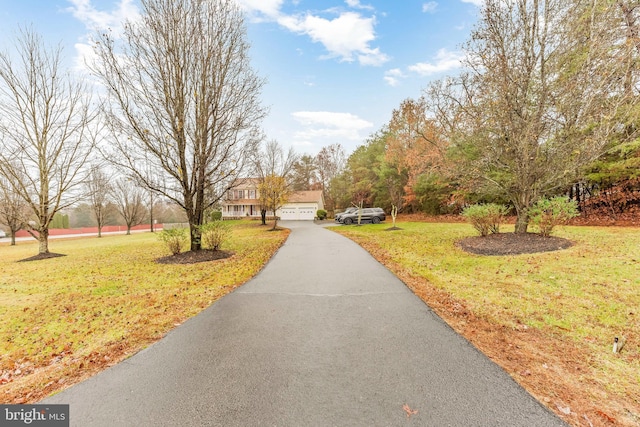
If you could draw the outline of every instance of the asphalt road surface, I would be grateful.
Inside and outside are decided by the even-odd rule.
[[[508,375],[445,324],[397,278],[355,243],[314,223],[290,222],[281,225],[292,228],[291,236],[265,268],[255,278],[168,334],[164,339],[115,366],[40,403],[70,403],[71,426],[373,426],[524,426],[528,427],[567,426],[535,400]]]

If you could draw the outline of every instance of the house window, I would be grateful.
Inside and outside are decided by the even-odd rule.
[[[251,199],[255,199],[256,197],[256,191],[254,190],[248,190],[248,198]]]
[[[244,190],[238,190],[238,197],[236,198],[240,199],[244,199]]]

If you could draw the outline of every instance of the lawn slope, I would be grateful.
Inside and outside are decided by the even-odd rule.
[[[70,385],[126,358],[164,336],[170,330],[248,280],[259,271],[286,239],[289,230],[271,232],[254,222],[233,221],[233,235],[224,249],[235,253],[231,258],[194,264],[159,264],[155,260],[169,253],[155,234],[147,233],[50,241],[50,250],[67,256],[28,262],[17,262],[37,252],[36,243],[28,242],[14,246],[0,245],[0,403],[31,403]]]

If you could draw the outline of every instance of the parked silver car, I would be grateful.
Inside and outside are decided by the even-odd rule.
[[[340,219],[343,215],[355,212],[357,212],[358,208],[356,207],[350,207],[345,210],[345,211],[335,214],[335,222],[340,222]]]

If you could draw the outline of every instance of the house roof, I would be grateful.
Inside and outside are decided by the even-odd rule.
[[[237,178],[233,183],[232,189],[238,188],[244,186],[256,186],[262,181],[258,178]]]
[[[298,191],[291,194],[288,200],[289,203],[305,203],[318,202],[323,199],[323,195],[321,190],[314,190],[310,191]]]

